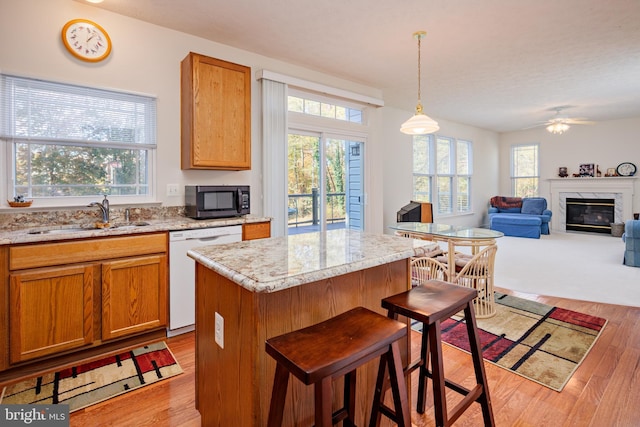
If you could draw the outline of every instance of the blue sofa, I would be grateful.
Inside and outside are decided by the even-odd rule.
[[[547,202],[545,198],[537,197],[525,198],[496,196],[491,198],[489,210],[488,209],[490,229],[502,232],[507,236],[523,237],[530,238],[540,238],[541,234],[549,235],[549,223],[552,215],[551,211],[547,209]]]
[[[624,264],[628,266],[640,267],[640,220],[630,220],[625,223],[625,231],[622,238],[625,243]]]

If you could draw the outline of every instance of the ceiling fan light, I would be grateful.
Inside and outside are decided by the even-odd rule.
[[[568,124],[560,122],[555,122],[557,123],[553,123],[546,127],[547,131],[554,134],[562,134],[570,128]]]
[[[423,113],[417,113],[401,125],[400,132],[411,135],[422,135],[431,133],[435,132],[439,130],[439,126],[437,122],[428,116]]]

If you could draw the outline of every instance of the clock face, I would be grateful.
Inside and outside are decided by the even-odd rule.
[[[62,39],[65,46],[70,53],[81,60],[92,62],[97,62],[106,58],[111,53],[111,41],[106,31],[99,25],[91,21],[83,19],[75,19],[66,23],[62,30]]]
[[[636,174],[637,169],[635,164],[628,162],[624,162],[619,165],[618,166],[616,170],[619,176],[632,176]]]

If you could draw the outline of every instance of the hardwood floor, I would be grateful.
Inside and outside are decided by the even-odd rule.
[[[502,289],[498,291],[606,318],[608,322],[599,340],[561,393],[559,393],[488,363],[486,367],[495,418],[497,426],[581,426],[637,426],[640,414],[637,398],[640,394],[640,333],[640,308],[596,303],[516,293]],[[194,406],[195,382],[194,334],[190,333],[166,340],[185,372],[178,376],[73,413],[69,425],[78,427],[95,426],[200,426],[200,417]],[[444,349],[446,376],[466,386],[474,382],[470,356],[445,344]],[[482,426],[482,417],[479,405],[474,404],[454,425],[459,426]],[[432,409],[420,416],[412,409],[412,421],[416,427],[434,426]],[[449,409],[458,398],[458,394],[450,392]],[[419,349],[415,345],[412,350],[417,358]],[[411,400],[415,402],[415,389]],[[428,406],[432,404],[430,392]],[[417,382],[411,381],[415,388]]]

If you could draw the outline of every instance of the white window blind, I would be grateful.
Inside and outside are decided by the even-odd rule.
[[[23,194],[31,198],[44,197],[85,196],[102,194],[125,195],[144,195],[149,193],[151,152],[156,149],[156,101],[153,97],[6,75],[1,75],[0,93],[1,97],[0,138],[10,144],[12,169],[9,179],[13,186],[13,194]]]

